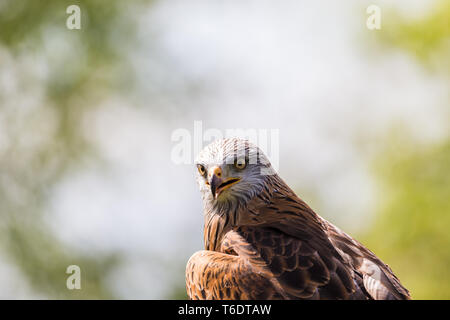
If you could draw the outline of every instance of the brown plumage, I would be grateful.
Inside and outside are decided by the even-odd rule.
[[[204,237],[205,250],[198,251],[189,259],[186,269],[186,287],[190,299],[410,299],[409,292],[402,285],[391,269],[361,244],[318,215],[292,191],[272,169],[265,155],[255,146],[246,141],[237,139],[228,139],[215,142],[203,150],[197,161],[199,172],[198,181],[203,198],[205,220]]]

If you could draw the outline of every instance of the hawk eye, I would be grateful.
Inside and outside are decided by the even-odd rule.
[[[241,170],[245,168],[247,164],[247,162],[245,158],[240,158],[234,161],[236,162],[234,164],[237,169]]]
[[[202,176],[205,176],[206,172],[206,170],[204,166],[200,164],[197,165],[198,171]]]

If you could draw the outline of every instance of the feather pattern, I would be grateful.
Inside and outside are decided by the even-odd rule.
[[[190,299],[410,299],[409,292],[402,285],[391,269],[360,243],[318,215],[290,189],[282,179],[276,174],[256,176],[254,171],[250,177],[242,177],[243,183],[237,188],[239,196],[234,196],[236,189],[222,202],[208,198],[208,194],[203,195],[205,221],[204,232],[204,241],[205,249],[194,254],[187,263],[186,272],[186,287]],[[221,151],[223,160],[236,153],[236,144],[241,142],[241,152],[265,157],[259,149],[245,141],[227,139],[214,144],[206,152]],[[271,165],[265,158],[255,162],[256,167],[264,162],[264,169]],[[209,160],[204,151],[200,157],[204,164]],[[217,155],[209,157],[217,159]],[[243,190],[243,186],[247,186],[247,190]]]

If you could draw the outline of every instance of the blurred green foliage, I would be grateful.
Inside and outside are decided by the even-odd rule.
[[[450,140],[441,144],[421,147],[412,142],[408,143],[401,139],[397,140],[391,141],[389,145],[379,156],[376,162],[376,173],[380,181],[379,202],[380,206],[371,231],[362,239],[364,244],[390,265],[399,277],[404,285],[410,290],[413,298],[420,299],[450,299],[450,276],[448,272],[450,264],[450,234],[449,230],[450,222]]]
[[[361,240],[382,259],[388,262],[415,299],[450,299],[450,277],[448,272],[450,264],[450,132],[447,132],[447,138],[440,143],[429,145],[413,141],[404,134],[391,134],[385,139],[386,143],[375,160],[375,176],[379,184],[379,203],[373,227]],[[384,30],[380,35],[381,43],[390,47],[400,48],[407,53],[416,57],[416,61],[436,74],[445,75],[440,79],[449,85],[450,65],[450,1],[437,1],[433,9],[421,19],[406,20],[395,14],[391,15]],[[450,130],[450,101],[447,101],[447,115]]]
[[[450,19],[450,1],[444,0],[437,0],[429,12],[414,19],[402,17],[398,12],[389,12],[382,18],[383,24],[382,31],[377,33],[381,41],[380,43],[390,47],[398,48],[417,58],[420,63],[434,70],[438,70],[450,75]]]
[[[0,89],[0,133],[8,138],[0,157],[0,244],[27,279],[39,297],[89,299],[114,297],[105,282],[108,273],[118,262],[119,257],[111,253],[87,255],[76,251],[60,241],[48,225],[46,210],[53,189],[67,174],[74,171],[90,158],[99,156],[83,135],[83,120],[104,98],[124,91],[123,86],[131,81],[124,54],[133,48],[136,23],[134,12],[138,12],[143,6],[150,5],[151,1],[135,1],[131,4],[116,0],[110,1],[95,0],[77,1],[48,0],[44,1],[2,0],[0,4],[0,72],[12,72],[16,87],[13,93]],[[66,267],[73,263],[81,267],[82,290],[67,290],[66,285]],[[66,7],[75,3],[81,7],[81,30],[70,30],[66,28]],[[38,102],[30,106],[20,98],[27,95]]]

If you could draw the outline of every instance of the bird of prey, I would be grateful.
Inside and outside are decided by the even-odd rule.
[[[273,299],[410,299],[409,293],[389,267],[363,245],[318,215],[290,189],[288,185],[276,174],[267,158],[259,148],[246,140],[231,138],[222,140],[217,140],[202,150],[195,162],[198,170],[197,181],[202,195],[205,221],[204,230],[204,250],[193,253],[186,266],[186,288],[190,299],[219,299],[223,300],[246,299],[258,300]]]

